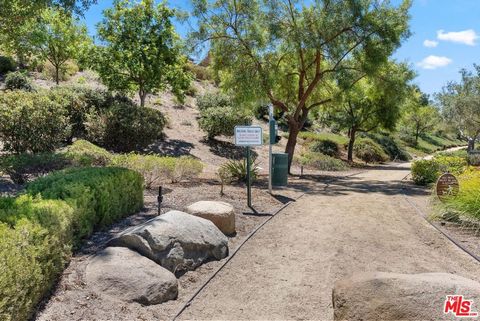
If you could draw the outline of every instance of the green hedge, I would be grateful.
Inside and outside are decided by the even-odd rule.
[[[27,193],[34,195],[39,194],[46,199],[60,199],[64,200],[75,209],[74,228],[76,232],[74,238],[78,240],[90,234],[95,227],[101,228],[109,225],[121,217],[135,212],[143,207],[143,176],[133,171],[122,168],[108,167],[110,168],[75,168],[59,171],[30,183],[27,187]]]
[[[0,198],[0,320],[15,321],[27,320],[38,303],[49,291],[68,260],[74,246],[78,246],[81,238],[90,235],[95,228],[100,228],[109,225],[119,218],[132,214],[143,207],[143,178],[137,173],[123,168],[82,168],[60,171],[42,178],[28,185],[27,194],[14,198]]]
[[[413,162],[411,170],[412,174],[412,178],[415,184],[420,185],[427,185],[435,182],[442,173],[446,173],[448,172],[457,175],[462,174],[468,167],[467,161],[465,158],[456,156],[448,156],[440,154],[429,160],[418,160]]]

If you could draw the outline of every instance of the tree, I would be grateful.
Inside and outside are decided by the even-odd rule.
[[[84,0],[80,1],[70,0],[0,0],[0,41],[2,45],[2,49],[14,54],[16,54],[21,63],[24,63],[30,53],[32,48],[28,46],[30,34],[41,15],[43,11],[49,8],[63,9],[63,10],[80,14],[92,4],[96,2],[95,0]]]
[[[453,122],[459,132],[468,142],[468,151],[475,149],[475,142],[478,138],[480,133],[480,65],[474,65],[474,71],[468,71],[464,69],[460,70],[461,78],[460,82],[449,82],[436,97],[442,109],[443,117],[449,122]]]
[[[60,70],[68,60],[73,59],[81,52],[82,47],[88,46],[90,39],[88,35],[86,26],[79,24],[78,20],[73,17],[71,13],[61,10],[48,9],[42,12],[41,20],[36,26],[31,38],[32,45],[36,49],[42,58],[47,60],[55,67],[55,80],[58,86],[60,79]]]
[[[111,90],[117,90],[129,93],[137,91],[142,106],[144,106],[147,95],[163,90],[168,86],[181,101],[184,97],[184,90],[189,88],[190,76],[185,69],[187,59],[181,52],[178,36],[175,32],[171,20],[175,12],[167,7],[164,3],[155,6],[154,0],[143,0],[138,2],[131,0],[115,0],[113,8],[104,11],[105,19],[98,25],[98,35],[103,44],[97,48],[95,58],[95,67],[99,73],[102,80]]]
[[[376,75],[363,78],[348,89],[344,90],[340,96],[330,104],[330,120],[337,124],[339,129],[344,129],[348,130],[349,141],[348,148],[348,161],[353,162],[353,150],[357,132],[369,132],[379,128],[390,130],[394,129],[398,120],[401,115],[401,107],[406,92],[407,82],[413,78],[413,73],[406,66],[390,63],[380,70]]]
[[[406,0],[398,7],[393,7],[389,1],[371,0],[317,0],[308,5],[298,0],[194,0],[193,5],[199,28],[190,35],[196,47],[209,41],[213,60],[213,67],[221,78],[223,89],[229,90],[243,103],[269,100],[276,109],[285,113],[290,128],[286,151],[289,155],[289,168],[292,161],[299,131],[303,128],[310,111],[332,101],[338,93],[334,89],[336,83],[343,82],[343,88],[349,87],[384,64],[405,37],[409,35],[408,26],[410,1]]]
[[[433,130],[439,121],[440,117],[438,109],[430,105],[429,102],[428,95],[420,92],[418,88],[413,88],[406,99],[405,108],[405,113],[402,120],[402,127],[411,133],[415,138],[415,145],[417,145],[419,136]]]

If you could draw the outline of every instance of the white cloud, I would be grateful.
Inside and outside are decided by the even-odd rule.
[[[469,29],[467,30],[456,32],[444,32],[444,30],[438,30],[437,33],[437,38],[440,40],[449,41],[453,42],[460,43],[472,46],[476,45],[476,41],[479,37],[473,29]]]
[[[418,66],[424,69],[435,69],[440,67],[444,67],[448,65],[452,62],[452,60],[446,57],[442,56],[438,56],[430,55],[421,61],[417,63]]]
[[[438,43],[439,45],[438,41],[430,40],[428,40],[428,39],[424,41],[423,44],[426,47],[432,48],[437,47]]]

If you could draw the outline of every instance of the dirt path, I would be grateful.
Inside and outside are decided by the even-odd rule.
[[[334,281],[356,272],[369,271],[379,271],[405,273],[446,272],[457,274],[480,281],[480,265],[456,247],[420,217],[403,195],[401,180],[410,170],[406,164],[402,167],[387,166],[335,181],[327,185],[318,183],[316,190],[306,195],[270,221],[262,230],[251,239],[200,294],[178,319],[270,319],[294,319],[333,320],[331,292]],[[408,197],[419,206],[426,206],[427,191],[411,187],[407,191]]]

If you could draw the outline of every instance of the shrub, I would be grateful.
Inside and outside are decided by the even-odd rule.
[[[61,171],[39,179],[27,187],[28,194],[13,198],[0,198],[0,281],[0,320],[25,320],[29,319],[35,307],[44,295],[49,291],[71,255],[72,247],[78,245],[81,238],[90,234],[94,227],[102,227],[123,216],[133,213],[143,206],[143,184],[141,176],[133,171],[117,168],[85,168]]]
[[[315,152],[308,151],[300,154],[297,158],[298,163],[301,165],[314,168],[318,170],[327,171],[343,171],[348,169],[349,167],[342,161],[333,157],[319,153]]]
[[[140,107],[136,105],[131,101],[126,99],[120,100],[117,98],[112,107],[105,111],[89,115],[86,123],[87,137],[97,144],[120,152],[130,151],[143,148],[163,137],[163,129],[166,124],[166,120],[164,116],[160,111],[146,107]]]
[[[199,125],[201,129],[207,133],[208,139],[212,139],[217,136],[221,135],[228,136],[233,136],[235,126],[240,125],[251,125],[251,116],[240,110],[229,107],[223,107],[221,108],[209,108],[201,111],[201,116],[199,120]]]
[[[264,104],[257,104],[254,110],[254,115],[256,119],[261,120],[265,120],[265,118],[268,118],[269,114],[269,106]]]
[[[200,111],[205,110],[211,108],[219,108],[232,106],[232,100],[227,95],[220,93],[206,93],[206,94],[197,98],[197,106]]]
[[[65,158],[69,160],[73,165],[78,166],[106,166],[110,164],[112,160],[113,156],[108,151],[89,142],[84,140],[78,140],[71,145],[67,147],[64,153]]]
[[[383,162],[389,160],[388,156],[379,145],[372,140],[367,138],[361,138],[356,141],[353,149],[355,156],[367,163]]]
[[[0,320],[27,320],[31,315],[36,305],[41,299],[52,287],[56,278],[61,272],[71,253],[71,237],[72,233],[70,223],[73,217],[73,209],[64,202],[55,200],[44,200],[25,195],[15,198],[4,198],[0,199],[0,268]]]
[[[70,140],[74,137],[82,138],[86,137],[87,133],[85,124],[88,120],[88,115],[105,110],[111,105],[116,98],[106,91],[97,89],[93,89],[85,86],[58,86],[51,89],[49,93],[50,99],[61,105],[67,112],[72,128]]]
[[[68,80],[71,76],[75,75],[79,70],[79,69],[78,65],[74,62],[72,61],[68,61],[60,67],[59,72],[59,79],[60,81],[64,81]],[[45,79],[54,80],[55,80],[56,76],[56,70],[54,66],[49,62],[48,61],[43,65],[42,72]]]
[[[476,170],[468,171],[463,174],[459,176],[459,183],[460,187],[458,195],[446,199],[446,207],[450,210],[461,214],[469,218],[472,218],[478,221],[480,220],[480,198],[478,197],[480,194],[480,171]]]
[[[203,169],[203,164],[199,161],[190,157],[186,157],[184,156],[179,158],[173,157],[162,157],[151,155],[142,155],[131,153],[132,154],[127,154],[115,156],[112,161],[112,165],[127,168],[140,173],[144,178],[147,189],[160,185],[160,183],[165,181],[176,182],[188,179],[192,179],[199,176]]]
[[[427,185],[436,181],[440,174],[440,166],[438,162],[434,160],[418,160],[413,162],[411,170],[413,180],[415,184],[420,185]]]
[[[66,141],[70,134],[70,127],[66,111],[58,104],[52,101],[44,93],[33,93],[18,91],[12,91],[0,95],[0,139],[3,141],[5,150],[18,153],[31,152],[36,153],[52,151],[59,147]]]
[[[439,167],[439,171],[442,173],[448,172],[454,174],[454,175],[458,175],[464,172],[468,166],[467,161],[464,157],[450,156],[442,155],[438,155],[434,157],[434,160],[438,163]]]
[[[311,143],[310,148],[312,152],[320,153],[333,157],[338,157],[340,153],[339,147],[336,142],[333,141],[328,139],[320,139],[322,140],[317,140]]]
[[[10,72],[12,72],[16,70],[16,64],[12,57],[0,56],[0,74],[6,74]]]
[[[235,181],[240,182],[247,182],[247,163],[246,158],[242,160],[230,160],[223,164],[221,166],[218,172],[221,179],[222,183],[233,182]],[[259,169],[255,159],[252,159],[251,162],[250,172],[251,182],[255,181],[258,175],[258,171]]]
[[[8,73],[5,79],[5,89],[10,90],[17,90],[32,91],[33,89],[32,85],[27,75],[21,72],[11,72],[9,73]]]
[[[108,167],[110,168],[74,168],[56,172],[47,176],[38,179],[27,186],[27,192],[32,195],[40,194],[45,199],[60,199],[65,201],[74,208],[75,215],[72,224],[75,233],[74,238],[77,245],[80,239],[91,234],[94,228],[101,228],[109,225],[118,219],[135,212],[143,207],[143,177],[134,171],[122,168]]]
[[[204,80],[213,81],[213,74],[210,68],[203,66],[197,65],[193,63],[189,63],[187,64],[187,68],[195,77],[195,79],[200,80]]]
[[[49,173],[53,171],[65,168],[68,164],[68,162],[63,155],[55,153],[48,153],[31,154],[25,153],[17,155],[5,155],[0,158],[0,172],[3,172],[8,175],[12,180],[14,182],[18,184],[23,184],[32,179]]]
[[[388,154],[390,160],[394,160],[407,161],[411,159],[410,155],[405,150],[401,148],[395,140],[391,136],[383,135],[371,135],[370,138],[380,145],[384,151]]]

